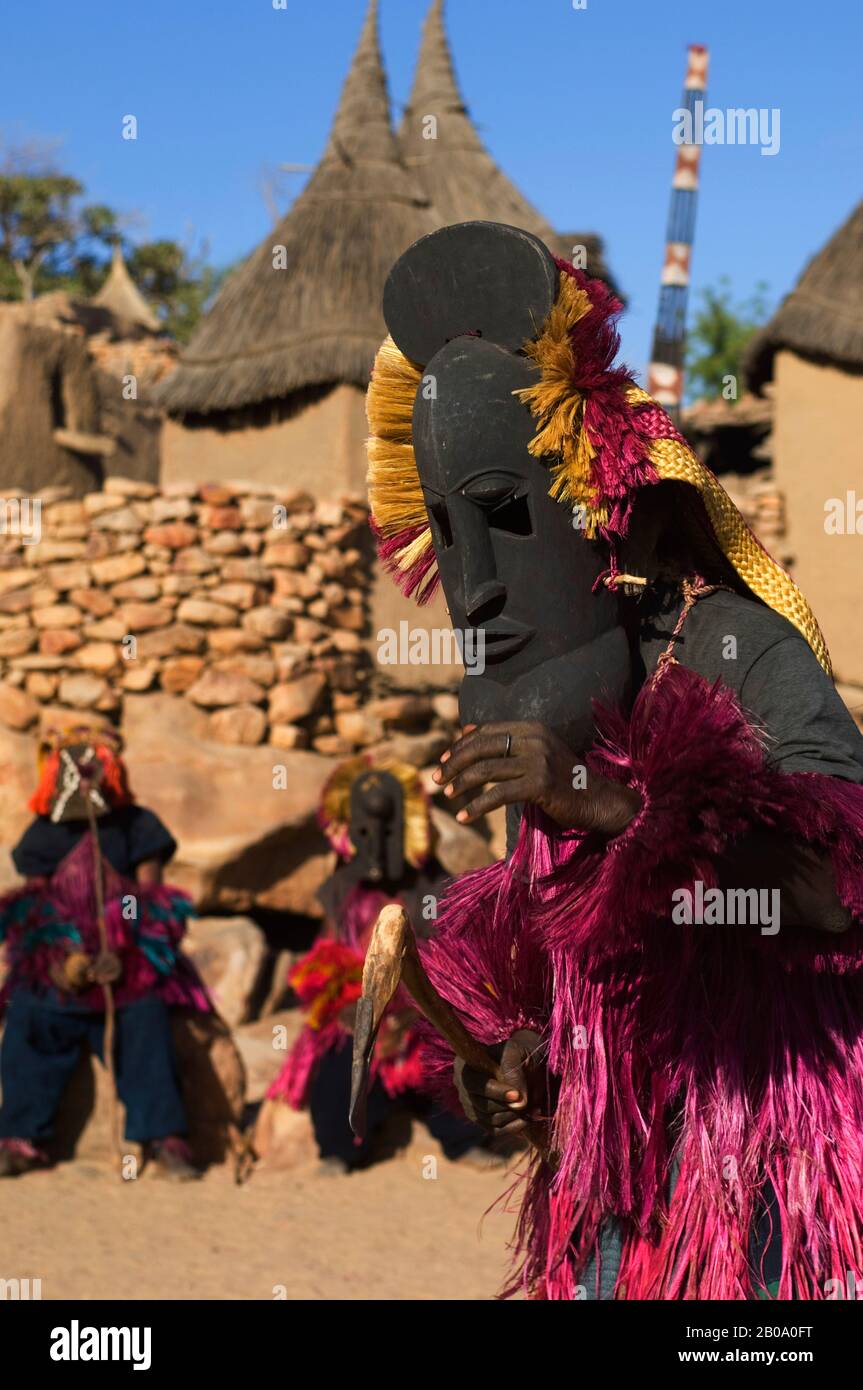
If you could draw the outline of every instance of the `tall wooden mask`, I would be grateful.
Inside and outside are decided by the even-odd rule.
[[[575,748],[588,746],[593,732],[592,701],[598,697],[616,704],[627,694],[630,672],[628,640],[620,623],[618,599],[598,582],[609,561],[602,541],[588,540],[571,509],[550,496],[550,466],[527,451],[537,427],[527,405],[514,393],[535,383],[538,370],[523,351],[524,342],[538,334],[555,302],[560,271],[548,249],[532,234],[497,223],[465,223],[445,228],[417,242],[397,261],[385,285],[384,313],[391,336],[403,354],[423,369],[413,408],[413,445],[441,580],[453,624],[470,656],[459,699],[463,722],[536,719],[555,729]]]

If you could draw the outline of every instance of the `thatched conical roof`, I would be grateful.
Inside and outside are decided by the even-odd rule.
[[[181,357],[178,367],[159,389],[160,404],[173,413],[204,413],[228,410],[285,397],[301,389],[332,383],[367,385],[374,356],[386,332],[381,305],[383,286],[392,264],[411,243],[436,227],[423,192],[404,166],[391,123],[389,101],[379,45],[377,0],[372,0],[321,162],[292,208],[245,263],[229,278]],[[283,256],[285,269],[274,268],[274,256]]]
[[[856,370],[863,370],[863,204],[862,200],[823,249],[812,258],[794,288],[785,298],[768,324],[755,335],[747,351],[744,365],[748,383],[757,389],[772,376],[774,354],[784,347],[809,358]]]
[[[587,270],[608,280],[600,237],[590,233],[557,234],[539,211],[524,197],[489,154],[471,118],[459,88],[445,26],[444,0],[435,0],[426,18],[412,91],[398,135],[406,163],[420,181],[442,225],[475,219],[496,221],[522,227],[540,237],[557,254],[571,259],[574,245],[585,245],[588,261]],[[428,138],[430,116],[436,121],[435,138]]]
[[[143,330],[156,333],[160,330],[159,321],[131,279],[119,245],[113,248],[112,262],[108,275],[100,290],[89,301],[95,306],[108,311],[118,323],[120,329]]]

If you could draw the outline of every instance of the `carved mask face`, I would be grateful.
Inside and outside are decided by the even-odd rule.
[[[404,847],[403,793],[400,783],[392,774],[372,769],[358,777],[351,788],[350,838],[356,852],[352,867],[358,879],[377,884],[397,884],[403,876],[405,868]]]
[[[573,512],[549,496],[549,468],[527,451],[536,429],[530,410],[513,392],[536,381],[536,367],[517,349],[530,317],[521,304],[507,342],[488,341],[480,327],[444,342],[426,362],[413,413],[413,445],[442,583],[454,628],[461,635],[466,671],[459,700],[463,722],[537,719],[553,727],[576,748],[590,742],[593,698],[604,695],[614,701],[624,693],[629,675],[629,648],[619,621],[617,599],[604,589],[594,592],[596,580],[608,561],[600,545],[586,539]],[[492,226],[488,232],[495,244],[484,261],[505,275],[499,294],[512,296],[514,286],[530,285],[530,274],[522,273],[526,234]],[[424,262],[423,246],[464,229],[455,227],[427,238],[406,254],[392,275],[414,255],[407,294],[425,270],[448,287],[466,273],[458,237],[454,237],[451,275],[440,271],[441,250]],[[529,237],[529,255],[543,258],[534,271],[534,293],[542,300],[549,256],[542,244]],[[452,310],[452,324],[481,322],[482,307],[474,301],[466,311]],[[516,236],[508,268],[506,236],[501,250],[500,233]],[[541,324],[548,309],[539,302],[532,320]],[[497,324],[497,338],[507,336]]]
[[[78,743],[60,749],[60,763],[54,795],[51,804],[50,818],[55,822],[87,819],[88,813],[87,809],[88,801],[97,817],[107,813],[110,807],[100,787],[103,780],[103,769],[92,744]]]

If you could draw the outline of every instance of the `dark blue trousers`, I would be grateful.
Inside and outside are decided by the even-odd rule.
[[[8,1007],[0,1057],[1,1104],[0,1109],[0,1138],[24,1138],[38,1143],[50,1138],[63,1091],[76,1067],[83,1041],[103,1059],[104,1015],[85,1011],[15,989]],[[131,1142],[144,1142],[186,1132],[186,1119],[177,1079],[168,1010],[159,996],[149,995],[117,1010],[114,1053],[117,1088],[126,1111],[126,1138]]]
[[[415,1090],[391,1098],[379,1080],[370,1083],[367,1104],[366,1138],[360,1143],[352,1133],[348,1119],[351,1078],[352,1049],[348,1039],[339,1046],[334,1046],[323,1057],[310,1094],[310,1112],[320,1158],[338,1157],[350,1166],[363,1165],[373,1153],[375,1135],[390,1115],[401,1107],[425,1124],[429,1131],[440,1143],[447,1158],[455,1160],[470,1149],[485,1144],[483,1132],[464,1118],[441,1109],[431,1100]]]

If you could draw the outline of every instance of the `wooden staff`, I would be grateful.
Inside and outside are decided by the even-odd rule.
[[[102,860],[96,819],[88,789],[85,787],[85,802],[93,849],[94,867],[94,886],[100,950],[93,968],[93,979],[102,989],[105,1006],[105,1017],[103,1035],[103,1058],[109,1081],[111,1100],[111,1132],[118,1168],[122,1167],[123,1145],[120,1127],[119,1101],[114,1060],[114,1045],[116,1030],[116,1013],[112,982],[119,974],[119,962],[109,948],[105,911]]]

